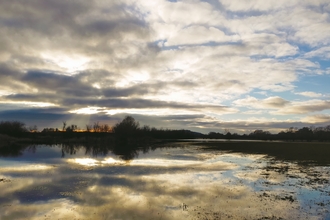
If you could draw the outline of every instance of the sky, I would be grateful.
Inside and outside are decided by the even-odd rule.
[[[173,129],[188,129],[204,133],[209,131],[247,133],[260,129],[275,133],[293,127],[325,126],[330,124],[330,0],[186,0],[180,1],[152,0],[92,0],[88,1],[36,0],[0,0],[0,121],[19,120],[30,126],[37,125],[40,130],[45,127],[61,128],[63,121],[85,128],[86,124],[97,122],[113,125],[129,114],[143,125]]]

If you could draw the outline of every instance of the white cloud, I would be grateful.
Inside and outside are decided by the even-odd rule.
[[[182,45],[197,44],[201,44],[211,42],[230,42],[234,40],[235,39],[239,39],[239,37],[237,36],[228,36],[222,31],[218,29],[213,27],[195,26],[190,26],[188,27],[183,29],[179,31],[173,36],[169,37],[167,43],[166,41],[165,46]]]
[[[271,113],[281,115],[298,114],[303,114],[315,112],[319,112],[321,111],[330,109],[330,102],[328,101],[313,99],[314,100],[302,101],[294,101],[292,102],[284,108],[278,109],[278,110]]]
[[[259,115],[264,113],[264,111],[260,110],[247,110],[249,111],[244,111],[243,114],[254,115]]]
[[[329,59],[330,59],[330,47],[321,47],[319,48],[306,53],[305,56],[305,57],[310,58],[314,57],[318,57],[324,60]]]
[[[235,100],[233,103],[234,104],[237,106],[244,107],[252,108],[257,109],[277,109],[282,108],[290,102],[282,98],[277,96],[273,97],[269,97],[265,99],[261,100],[258,100],[258,99],[254,97],[248,96],[247,98]]]
[[[302,120],[303,122],[312,123],[330,123],[330,115],[322,114],[318,114],[316,115],[311,115],[303,118]]]
[[[234,32],[243,35],[250,33],[263,33],[274,33],[283,36],[285,39],[313,46],[324,45],[329,44],[330,27],[328,17],[328,13],[317,10],[329,4],[327,1],[315,3],[311,1],[274,1],[270,2],[260,1],[223,1],[223,3],[228,9],[234,11],[234,16],[236,11],[243,11],[244,13],[234,17],[234,19],[227,22],[227,27]]]
[[[308,97],[315,98],[322,97],[323,95],[323,94],[310,91],[304,91],[306,92],[294,93],[296,94]]]
[[[205,24],[218,25],[223,24],[224,20],[224,16],[222,15],[220,11],[214,10],[213,6],[206,2],[196,1],[182,1],[176,2],[162,1],[158,1],[156,8],[151,8],[149,4],[150,1],[145,1],[141,4],[145,7],[148,8],[151,14],[147,18],[154,20],[158,20],[162,21],[166,23],[172,23],[184,26],[188,25],[197,24]]]
[[[221,0],[221,2],[228,10],[235,11],[246,11],[261,10],[259,11],[277,10],[281,8],[290,7],[296,4],[298,2],[296,1],[288,1],[284,0],[270,1],[257,0],[251,1],[230,0],[229,0]]]
[[[269,97],[265,99],[258,99],[254,97],[248,96],[246,98],[233,101],[233,104],[239,107],[246,107],[252,109],[266,109],[268,110],[275,109],[269,112],[270,113],[276,115],[283,115],[300,114],[304,114],[308,113],[321,111],[325,110],[330,109],[330,101],[319,100],[315,99],[306,101],[289,101],[277,96],[273,97]]]

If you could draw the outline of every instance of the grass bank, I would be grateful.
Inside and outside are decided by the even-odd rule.
[[[222,151],[243,153],[252,154],[264,154],[279,160],[293,161],[301,164],[330,165],[330,142],[266,142],[248,142],[228,141],[226,142],[204,142],[192,143],[195,145],[199,145],[204,147],[204,149],[220,150]]]

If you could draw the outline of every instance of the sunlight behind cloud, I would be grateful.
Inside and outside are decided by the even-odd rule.
[[[87,65],[90,60],[90,59],[85,56],[80,55],[76,54],[66,55],[68,54],[50,52],[46,52],[41,54],[41,57],[49,62],[51,62],[57,65],[61,68],[70,73],[83,70],[88,67],[87,66]]]
[[[41,164],[26,164],[18,163],[20,164],[16,164],[16,166],[6,167],[8,166],[4,165],[0,168],[0,171],[7,172],[13,172],[30,171],[39,171],[53,169],[54,167],[49,165]]]
[[[186,160],[169,160],[158,158],[154,158],[156,159],[139,159],[133,160],[130,164],[130,165],[147,166],[173,166],[174,163],[175,165],[176,166],[185,166],[189,165],[198,164],[198,162],[191,160],[192,161]],[[200,165],[202,162],[201,160]]]
[[[70,159],[66,160],[70,163],[73,163],[85,166],[97,166],[99,163],[99,161],[91,158],[77,158],[73,159]]]
[[[81,114],[96,114],[100,112],[104,111],[105,108],[99,107],[85,107],[87,108],[76,109],[78,110],[73,110],[69,111],[70,113]]]
[[[112,164],[125,164],[125,161],[121,160],[119,160],[109,157],[110,158],[106,158],[100,162],[103,164],[109,164],[107,165]]]

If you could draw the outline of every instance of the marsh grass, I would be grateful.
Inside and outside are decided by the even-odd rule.
[[[237,152],[251,154],[264,154],[279,160],[293,161],[302,164],[326,165],[330,164],[330,142],[242,142],[228,141],[226,142],[212,142],[192,143],[195,145],[201,145],[206,149],[219,150],[231,152]]]

